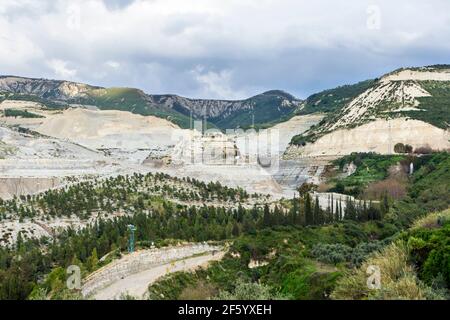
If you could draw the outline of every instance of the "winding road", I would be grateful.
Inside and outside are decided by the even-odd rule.
[[[196,269],[207,265],[212,261],[217,261],[222,259],[224,255],[224,251],[218,251],[216,252],[209,252],[199,255],[188,257],[178,260],[149,267],[148,269],[135,273],[129,275],[121,279],[116,280],[107,286],[96,291],[92,294],[91,298],[98,300],[114,300],[119,299],[124,295],[130,295],[137,299],[146,299],[148,286],[158,280],[159,278],[171,273],[181,271],[192,271]]]

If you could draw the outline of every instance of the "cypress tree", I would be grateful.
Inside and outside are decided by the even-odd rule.
[[[314,209],[314,224],[323,224],[324,222],[323,215],[322,217],[320,206],[318,197],[316,197],[316,199]]]
[[[264,207],[263,218],[263,227],[270,227],[271,225],[271,217],[270,210],[267,204],[266,203]]]
[[[340,219],[340,210],[338,198],[337,200],[336,198],[335,211],[333,214],[334,221],[339,221]]]
[[[305,221],[306,225],[312,225],[314,222],[314,218],[313,214],[311,201],[311,197],[309,193],[306,193],[305,196]]]

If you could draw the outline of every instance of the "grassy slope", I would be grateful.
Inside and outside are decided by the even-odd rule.
[[[346,104],[372,86],[376,80],[367,80],[352,85],[348,85],[340,86],[336,88],[327,90],[314,94],[307,98],[305,107],[301,110],[300,114],[306,114],[318,112],[330,113],[338,111],[342,109]]]
[[[352,175],[345,177],[339,177],[331,178],[329,181],[340,185],[341,190],[330,190],[341,193],[349,193],[354,195],[359,193],[371,183],[384,180],[388,177],[390,167],[399,163],[408,157],[404,155],[381,155],[373,153],[353,153],[350,155],[345,156],[333,161],[333,164],[338,167],[341,172],[345,165],[352,163],[358,167]]]
[[[448,129],[450,125],[450,82],[422,81],[420,85],[433,96],[418,98],[420,104],[418,107],[422,111],[414,111],[404,112],[405,115],[415,119],[424,121],[443,129]]]
[[[360,268],[347,272],[346,276],[339,279],[337,285],[332,294],[333,299],[372,299],[377,300],[396,299],[450,299],[450,209],[440,213],[431,215],[415,222],[414,227],[400,234],[397,240],[386,248],[370,257]],[[380,268],[381,284],[381,289],[369,289],[367,285],[367,270],[369,266],[376,266]]]
[[[10,100],[19,100],[35,102],[43,105],[50,109],[63,109],[67,107],[67,104],[62,102],[41,98],[37,96],[34,95],[22,94],[4,93],[4,97],[0,97],[0,102],[7,99]]]
[[[382,180],[386,178],[388,173],[388,169],[393,165],[394,165],[407,158],[402,155],[382,155],[371,153],[353,153],[353,154],[346,156],[334,161],[333,163],[342,169],[344,165],[353,162],[357,167],[356,172],[350,176],[346,177],[342,181],[344,185],[353,186],[364,186],[371,182]]]
[[[165,277],[150,287],[150,296],[154,299],[178,299],[182,293],[187,291],[193,292],[199,282],[207,282],[218,290],[231,291],[237,285],[236,278],[241,282],[250,282],[258,280],[262,283],[271,287],[273,292],[277,292],[293,299],[324,299],[331,290],[336,280],[341,273],[340,269],[333,266],[321,263],[311,258],[309,252],[315,243],[333,243],[340,242],[348,244],[367,240],[367,236],[361,227],[349,222],[331,226],[316,228],[279,227],[272,230],[268,229],[240,237],[234,243],[230,250],[241,257],[234,257],[229,254],[220,262],[216,262],[206,269],[199,270],[194,273],[176,273]],[[251,259],[267,259],[270,263],[266,266],[254,269],[247,268]]]

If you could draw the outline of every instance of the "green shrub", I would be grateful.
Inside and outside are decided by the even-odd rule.
[[[219,300],[287,300],[288,296],[278,293],[273,293],[270,287],[262,284],[257,283],[243,282],[239,282],[236,286],[233,291],[221,291],[215,298]]]
[[[26,110],[10,109],[5,109],[4,111],[5,117],[12,117],[31,118],[44,118],[43,116],[33,113],[30,112]]]
[[[365,259],[373,252],[382,249],[385,243],[381,241],[374,241],[372,242],[364,242],[359,244],[353,248],[349,246],[342,244],[319,244],[315,245],[311,251],[312,256],[322,262],[332,264],[337,264],[345,262],[349,263],[352,266],[360,266]]]

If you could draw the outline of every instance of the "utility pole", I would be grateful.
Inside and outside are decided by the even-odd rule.
[[[135,234],[136,228],[135,226],[130,224],[131,225],[128,225],[129,234],[128,249],[129,253],[133,253],[135,250]]]

